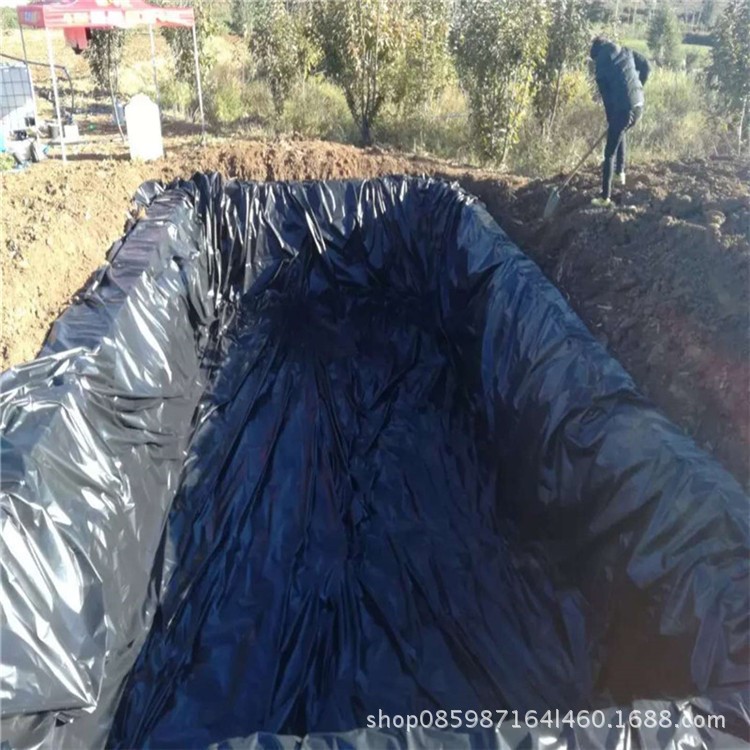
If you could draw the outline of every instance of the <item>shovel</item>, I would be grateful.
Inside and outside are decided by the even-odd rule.
[[[583,157],[569,176],[565,181],[562,186],[554,188],[549,197],[543,213],[543,219],[546,220],[552,217],[559,205],[561,194],[569,184],[591,154],[597,148],[607,135],[606,129]]]

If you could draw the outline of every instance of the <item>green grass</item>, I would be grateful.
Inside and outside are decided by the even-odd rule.
[[[472,149],[473,141],[466,98],[457,85],[452,83],[447,85],[429,106],[416,111],[406,112],[394,107],[388,107],[384,110],[380,122],[375,130],[376,139],[401,150],[464,162],[472,160]]]
[[[690,54],[696,55],[699,62],[704,66],[710,59],[711,47],[706,45],[680,44],[679,50],[681,58],[684,59]],[[646,40],[639,38],[625,38],[621,40],[621,44],[650,58],[650,54]]]
[[[296,85],[289,98],[285,103],[280,125],[282,130],[307,138],[318,138],[343,142],[355,142],[357,137],[357,130],[348,108],[344,94],[340,88],[320,77],[313,77]]]
[[[621,40],[621,44],[635,51],[648,56],[649,52],[647,43],[645,39],[631,38],[625,38]]]
[[[718,129],[710,124],[710,116],[706,107],[706,93],[693,74],[660,68],[655,71],[646,88],[646,105],[643,118],[630,135],[633,158],[643,162],[658,159],[676,159],[705,156],[715,148]]]

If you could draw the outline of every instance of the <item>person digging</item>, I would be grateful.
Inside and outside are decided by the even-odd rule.
[[[595,65],[596,82],[605,108],[608,126],[603,165],[601,197],[592,199],[592,204],[607,207],[613,205],[611,199],[613,159],[616,174],[620,183],[625,186],[626,131],[634,126],[641,117],[645,101],[643,88],[649,76],[650,66],[645,57],[625,47],[620,46],[602,37],[595,37],[589,54]]]

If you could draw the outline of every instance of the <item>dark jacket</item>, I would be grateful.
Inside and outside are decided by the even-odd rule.
[[[634,51],[611,42],[594,43],[591,50],[591,56],[595,63],[597,85],[603,101],[609,123],[622,119],[626,120],[634,108],[643,106],[644,102],[643,86],[648,78],[650,71],[650,67],[646,58]]]

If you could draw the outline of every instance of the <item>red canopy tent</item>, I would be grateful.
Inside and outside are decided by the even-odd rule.
[[[71,42],[85,37],[85,29],[103,29],[120,28],[129,29],[140,26],[147,26],[150,34],[154,81],[158,96],[158,86],[155,61],[154,27],[183,27],[192,29],[196,78],[202,130],[205,135],[205,124],[194,12],[192,7],[158,7],[150,5],[144,0],[40,0],[36,3],[17,7],[17,13],[25,62],[27,59],[23,28],[45,29],[57,119],[59,127],[63,161],[67,161],[64,141],[53,52],[50,33],[52,29],[62,29]]]

